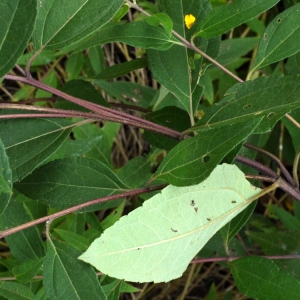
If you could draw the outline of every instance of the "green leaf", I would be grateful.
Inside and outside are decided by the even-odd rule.
[[[285,66],[285,70],[287,75],[300,74],[300,52],[299,52],[294,55],[288,58],[287,62]]]
[[[149,66],[154,77],[157,81],[175,95],[181,103],[186,111],[192,116],[196,110],[199,102],[199,97],[193,98],[201,72],[202,59],[198,61],[197,68],[195,66],[194,74],[191,74],[192,72],[189,60],[190,58],[194,59],[194,52],[190,51],[185,47],[179,45],[175,45],[166,51],[148,50],[147,53]],[[184,16],[187,14],[193,13],[197,19],[202,19],[211,8],[211,6],[208,0],[200,0],[184,1],[180,0],[172,1],[164,0],[159,2],[161,11],[167,13],[172,19],[175,31],[188,40],[194,31],[192,26],[190,30],[184,27]],[[193,42],[209,55],[213,57],[216,55],[216,49],[209,48],[215,44],[213,40],[209,41],[205,39],[198,39]]]
[[[154,49],[165,50],[171,47],[174,43],[179,42],[174,38],[169,36],[169,35],[165,28],[158,26],[152,26],[144,20],[140,21],[133,22],[126,24],[116,24],[108,26],[102,29],[95,34],[77,47],[75,51],[81,51],[94,46],[101,45],[114,42],[121,42],[127,44],[131,46],[136,47],[147,49]]]
[[[47,300],[46,293],[44,288],[41,288],[35,295],[33,299],[34,300]]]
[[[234,218],[227,224],[221,229],[221,233],[224,240],[226,246],[228,246],[230,242],[234,237],[241,229],[249,219],[253,212],[257,202],[253,202],[242,212]]]
[[[284,59],[297,53],[300,49],[300,25],[298,21],[300,17],[300,2],[275,17],[273,21],[269,24],[264,34],[261,39],[258,49],[256,57],[252,68],[252,72],[262,67],[276,62]]]
[[[104,230],[112,226],[115,222],[119,220],[123,213],[125,205],[125,201],[123,201],[120,205],[109,214],[101,223],[101,225],[103,229]],[[86,250],[85,248],[84,250]]]
[[[0,296],[2,296],[6,298],[4,299],[15,300],[29,300],[33,299],[34,295],[31,290],[27,287],[18,283],[14,282],[0,281]]]
[[[66,71],[68,75],[68,81],[72,80],[77,78],[82,70],[84,63],[84,55],[82,52],[78,52],[73,54],[68,58],[66,66]]]
[[[147,114],[147,118],[148,120],[166,127],[173,129],[177,131],[182,132],[190,127],[190,119],[188,113],[178,108],[173,106],[168,106],[170,107],[165,107],[160,110]],[[178,141],[172,138],[164,136],[164,135],[152,132],[146,130],[144,134],[145,138],[151,145],[160,149],[170,150],[171,149],[178,144]]]
[[[14,258],[21,262],[26,262],[37,259],[45,255],[45,251],[44,247],[39,230],[36,226],[34,226],[27,229],[18,232],[12,235],[7,236],[5,239],[9,247]],[[31,213],[27,210],[26,205],[21,202],[25,199],[24,195],[18,194],[15,190],[10,202],[5,211],[2,215],[0,219],[0,228],[4,230],[5,229],[13,228],[19,225],[24,224],[33,220]]]
[[[36,0],[2,0],[0,3],[0,76],[1,77],[11,70],[25,50],[27,46],[34,28],[34,25],[37,12],[37,5]]]
[[[169,152],[160,165],[153,177],[152,180],[161,179],[176,186],[180,186],[196,184],[205,179],[216,166],[235,146],[239,144],[249,136],[257,125],[257,121],[253,120],[246,123],[242,123],[235,128],[233,133],[233,129],[231,126],[220,128],[218,128],[203,132],[192,138],[187,139],[181,142]]]
[[[235,165],[223,165],[217,167],[208,179],[198,185],[183,187],[168,186],[140,207],[121,219],[103,233],[100,238],[94,241],[90,247],[79,259],[88,262],[104,273],[117,278],[135,282],[164,282],[180,277],[192,259],[214,234],[236,215],[244,209],[253,201],[253,197],[258,194],[260,190],[252,187],[240,170]]]
[[[288,230],[300,231],[300,220],[299,220],[294,216],[290,214],[290,213],[279,207],[274,205],[273,205],[269,208],[272,209],[279,218],[280,220],[283,224]]]
[[[125,166],[121,168],[121,169],[117,174],[120,179],[121,180],[128,186],[132,187],[133,188],[137,188],[146,186],[147,180],[150,178],[151,174],[151,162],[149,158],[145,157],[136,157],[127,162]]]
[[[102,96],[95,88],[92,84],[83,80],[77,79],[69,81],[65,84],[61,90],[66,93],[72,96],[94,103],[107,107],[111,107],[110,106]],[[77,110],[84,111],[89,111],[89,110],[78,105],[62,99],[60,98],[56,105],[57,108]]]
[[[67,230],[59,229],[55,228],[57,229],[54,229],[55,233],[57,233],[59,237],[73,247],[79,250],[79,251],[83,251],[87,249],[89,245],[89,243],[87,239],[82,236],[78,234]]]
[[[259,232],[247,231],[247,235],[263,248],[263,252],[267,255],[286,255],[290,254],[297,253],[300,248],[300,233],[295,231],[281,232],[280,231],[276,232],[267,232],[269,233]]]
[[[64,209],[73,206],[95,199],[124,192],[128,189],[107,166],[97,160],[85,158],[72,158],[70,159],[56,160],[45,165],[36,170],[20,182],[14,185],[17,189],[29,197],[37,200],[44,204],[57,209]],[[96,205],[104,209],[109,206],[109,202],[104,204]],[[94,210],[96,206],[91,206],[88,210]]]
[[[249,1],[241,0],[237,0],[229,4],[216,8],[211,11],[201,20],[197,31],[194,35],[197,36],[201,36],[207,38],[212,38],[220,35],[254,18],[265,11],[277,4],[280,0],[253,0]]]
[[[254,257],[247,257],[231,261],[228,264],[231,270],[238,289],[248,297],[260,300],[271,300],[294,299],[298,299],[300,296],[300,283],[288,273],[282,270],[280,270],[274,262],[266,258],[252,256]]]
[[[261,77],[255,80],[237,84],[227,91],[226,96],[221,102],[207,109],[203,118],[197,122],[191,130],[199,132],[213,128],[225,126],[232,126],[242,121],[263,119],[256,129],[255,133],[263,133],[268,131],[287,113],[300,106],[300,100],[299,96],[300,90],[300,85],[298,77],[294,76],[273,75],[269,77]]]
[[[44,265],[44,285],[46,292],[48,298],[52,300],[60,299],[69,300],[80,299],[84,300],[89,299],[106,299],[103,289],[100,285],[96,274],[92,267],[76,259],[81,253],[81,252],[54,238],[52,240],[48,240],[47,253]]]
[[[134,104],[141,107],[148,108],[150,103],[156,92],[155,89],[135,83],[131,82],[109,82],[102,80],[93,80],[93,84],[94,83],[104,91],[111,96],[116,98],[126,104],[132,105],[132,102],[128,101],[127,97],[134,98]]]
[[[60,0],[42,1],[38,3],[38,12],[33,39],[35,51],[43,47],[48,49],[55,50],[72,44],[92,34],[108,22],[116,13],[123,3],[123,0],[112,0],[108,2],[105,0],[79,0],[75,2],[64,3],[63,8]]]
[[[64,141],[69,135],[72,129],[77,124],[68,120],[60,119],[9,119],[9,120],[0,120],[0,135],[8,156],[12,172],[12,178],[13,182],[21,180],[41,164],[56,150],[57,150]],[[15,109],[13,113],[16,113]]]
[[[85,157],[90,158],[94,158],[111,167],[111,149],[115,138],[118,131],[121,125],[117,123],[107,122],[104,126],[100,128],[94,124],[85,124],[79,127],[77,127],[73,130],[75,139],[79,142],[83,142],[90,143],[91,138],[97,140],[95,144],[89,151],[85,153]]]
[[[36,276],[41,269],[45,258],[43,257],[40,258],[35,260],[31,260],[27,262],[17,266],[13,267],[12,272],[13,274],[16,278],[19,283],[26,283],[31,280],[34,276]]]
[[[172,19],[166,14],[164,13],[157,13],[159,14],[155,14],[146,18],[146,20],[150,25],[155,26],[159,26],[160,24],[165,28],[169,35],[170,36],[171,36],[173,25]]]
[[[126,62],[117,64],[105,69],[100,73],[94,76],[93,79],[96,79],[107,80],[123,76],[135,70],[149,66],[148,65],[147,60],[143,58],[139,58]]]
[[[0,218],[9,204],[12,193],[12,174],[9,163],[9,160],[6,154],[2,141],[0,139]]]

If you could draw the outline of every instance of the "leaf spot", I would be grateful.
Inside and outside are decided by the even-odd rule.
[[[174,232],[178,232],[179,231],[172,228],[170,229]]]
[[[281,23],[282,22],[281,18],[278,18],[277,21],[277,23]]]
[[[203,157],[202,155],[201,161],[202,163],[206,163],[210,160],[210,156],[208,155],[204,155]]]
[[[198,211],[198,207],[194,207],[195,212],[197,213]]]
[[[277,113],[272,112],[268,114],[267,117],[269,120],[273,118],[276,114]]]
[[[169,118],[168,120],[167,118],[166,123],[171,123],[172,122]]]
[[[193,200],[191,200],[190,205],[193,206],[195,205],[195,201]]]
[[[236,203],[236,201],[234,200],[232,200],[231,203]]]
[[[207,221],[211,221],[211,218],[207,218]]]
[[[244,110],[249,110],[247,109],[251,108],[252,105],[250,104],[248,104],[244,106],[243,109]]]
[[[266,32],[264,35],[264,40],[266,41],[268,38],[268,34]]]

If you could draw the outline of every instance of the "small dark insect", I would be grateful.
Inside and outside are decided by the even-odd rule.
[[[179,231],[172,228],[170,229],[174,232],[178,232]]]
[[[236,201],[234,200],[232,200],[231,203],[236,203]]]
[[[115,210],[114,213],[115,216],[117,214],[117,210]]]
[[[140,250],[140,248],[137,248],[137,250]]]
[[[193,206],[195,205],[195,201],[193,200],[191,200],[190,205]]]
[[[198,209],[198,207],[194,207],[195,212],[197,213]]]
[[[211,221],[211,219],[209,218],[207,218],[207,221]]]

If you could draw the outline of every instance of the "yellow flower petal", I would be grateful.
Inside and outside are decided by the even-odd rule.
[[[196,19],[192,14],[187,14],[189,15],[185,15],[185,24],[188,29],[190,29],[194,23]]]

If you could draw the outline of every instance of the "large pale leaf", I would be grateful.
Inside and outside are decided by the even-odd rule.
[[[42,203],[51,207],[59,209],[63,209],[83,203],[87,201],[119,193],[125,192],[127,188],[114,173],[113,171],[104,164],[94,159],[84,158],[72,158],[53,161],[39,168],[20,182],[15,184],[16,189],[33,199],[38,200]],[[109,202],[101,205],[102,209],[109,205]]]
[[[200,22],[199,27],[195,35],[196,36],[198,35],[203,37],[210,38],[215,37],[224,33],[235,27],[252,19],[270,8],[280,1],[278,0],[253,0],[249,1],[241,0],[237,0],[231,3],[214,9],[207,14]]]
[[[0,141],[0,217],[4,212],[9,203],[12,193],[12,173],[9,165],[8,158],[5,151],[4,146],[1,140]]]
[[[101,235],[80,258],[93,265],[102,272],[116,278],[137,282],[159,282],[168,281],[180,277],[192,259],[213,235],[229,221],[251,203],[260,190],[252,187],[243,174],[235,165],[223,165],[217,167],[207,180],[198,185],[180,188],[172,186],[168,186],[160,193],[144,203],[144,205],[122,218]]]
[[[288,273],[279,269],[273,261],[266,258],[253,256],[255,257],[247,257],[232,261],[228,263],[233,275],[235,281],[239,290],[252,299],[263,300],[300,299],[300,282],[294,278]]]
[[[35,51],[43,47],[53,50],[58,49],[73,44],[78,41],[93,33],[107,23],[115,14],[121,6],[124,0],[113,0],[109,1],[103,0],[84,0],[68,1],[64,3],[60,0],[40,0],[38,3],[38,12],[34,34],[34,45]]]
[[[62,242],[54,238],[47,242],[48,244],[47,249],[48,249],[44,265],[44,285],[48,298],[55,300],[62,299],[67,300],[71,300],[101,299],[107,299],[99,282],[96,274],[92,267],[81,262],[76,259],[81,252],[63,242]]]
[[[16,63],[26,48],[34,28],[34,25],[37,12],[37,5],[36,0],[2,0],[0,3],[0,71],[0,77],[6,74]]]
[[[196,123],[192,130],[201,131],[208,129],[236,124],[242,121],[264,118],[256,129],[257,134],[269,131],[276,123],[280,119],[287,113],[300,106],[300,83],[298,77],[292,76],[275,75],[268,77],[261,77],[253,81],[250,81],[235,85],[226,92],[227,97],[221,100],[221,102],[209,108],[202,119]]]
[[[269,24],[264,34],[261,39],[258,49],[256,58],[252,70],[253,71],[262,67],[276,62],[284,59],[297,53],[300,49],[300,25],[299,21],[300,17],[300,2],[275,17],[273,21]]]
[[[152,179],[161,179],[175,185],[180,186],[196,184],[204,180],[221,160],[235,147],[248,137],[257,125],[257,120],[252,120],[252,121],[241,123],[234,128],[231,126],[221,128],[217,128],[204,132],[202,132],[194,137],[181,142],[169,152],[160,165]]]
[[[69,135],[72,129],[76,124],[68,120],[60,119],[15,119],[3,120],[0,121],[0,135],[8,156],[12,172],[13,183],[20,180],[33,171],[36,167],[40,165],[56,150],[57,150]]]

